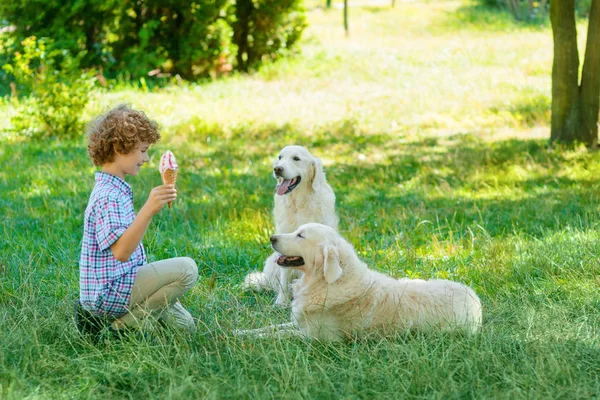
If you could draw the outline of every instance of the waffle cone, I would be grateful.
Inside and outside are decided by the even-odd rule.
[[[177,176],[177,170],[169,169],[167,169],[161,176],[164,185],[165,184],[171,184],[175,185],[176,184]],[[171,208],[172,202],[168,202],[168,207]]]

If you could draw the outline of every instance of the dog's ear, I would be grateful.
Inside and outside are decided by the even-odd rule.
[[[325,280],[330,284],[338,280],[342,274],[342,269],[339,262],[339,255],[337,247],[329,245],[328,247],[327,245],[323,247],[323,257],[324,259],[323,268]]]
[[[314,191],[318,191],[321,185],[325,184],[325,177],[320,159],[314,158],[311,162],[309,167],[310,171],[309,175],[310,177],[310,182]]]

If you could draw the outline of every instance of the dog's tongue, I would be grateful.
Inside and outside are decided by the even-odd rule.
[[[283,179],[279,184],[278,182],[276,189],[276,193],[281,196],[285,194],[292,181],[293,180]]]

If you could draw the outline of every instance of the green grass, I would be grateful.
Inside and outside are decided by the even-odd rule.
[[[93,183],[91,162],[87,159],[84,141],[31,143],[6,135],[0,140],[0,344],[0,398],[540,398],[589,398],[600,394],[600,262],[600,155],[582,148],[547,150],[552,35],[548,27],[520,27],[503,17],[493,17],[466,3],[445,2],[398,2],[395,8],[351,8],[351,38],[343,38],[340,10],[311,9],[302,53],[251,76],[238,76],[200,86],[186,85],[146,93],[128,88],[96,93],[85,118],[119,101],[129,101],[158,119],[164,127],[164,139],[152,150],[150,163],[132,182],[138,210],[151,188],[161,182],[156,168],[159,155],[168,148],[176,154],[181,165],[178,203],[155,218],[144,240],[150,260],[186,255],[196,259],[201,274],[197,285],[183,302],[199,320],[197,334],[190,338],[172,334],[91,344],[78,336],[71,320],[71,302],[78,294],[78,260],[84,212]],[[239,285],[247,272],[262,267],[273,226],[271,211],[275,183],[269,173],[272,160],[282,146],[293,143],[304,145],[323,160],[328,179],[336,193],[341,232],[369,265],[396,277],[447,278],[469,283],[481,296],[484,306],[483,333],[471,338],[440,334],[399,336],[388,340],[327,344],[296,339],[244,340],[232,336],[232,330],[288,321],[289,311],[272,308],[273,295],[244,293]],[[481,19],[494,25],[485,30]],[[0,112],[11,111],[6,103]]]

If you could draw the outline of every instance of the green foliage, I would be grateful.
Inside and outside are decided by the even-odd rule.
[[[487,8],[496,10],[498,12],[504,12],[508,11],[514,18],[520,21],[537,23],[548,19],[548,15],[550,4],[549,0],[478,0],[478,3]],[[588,18],[592,0],[575,0],[575,8],[577,15],[581,18]]]
[[[235,8],[235,19],[232,25],[234,33],[233,39],[238,48],[237,57],[238,66],[243,72],[255,68],[267,60],[273,60],[290,49],[299,40],[306,25],[306,21],[301,0],[237,0]]]
[[[516,20],[528,22],[538,22],[547,19],[549,7],[549,0],[479,0],[484,6],[504,12],[506,9]]]
[[[103,59],[108,57],[103,51],[102,42],[107,33],[104,29],[105,21],[110,20],[113,10],[121,2],[114,0],[22,0],[18,1],[0,1],[0,21],[13,27],[14,31],[8,35],[15,40],[12,44],[4,49],[9,55],[22,50],[20,43],[28,37],[33,36],[51,38],[53,42],[53,48],[68,50],[72,55],[84,51],[81,61],[84,66],[96,66],[101,64]]]
[[[0,33],[0,66],[5,65],[9,59],[9,55],[5,49],[13,47],[14,38],[10,38],[4,33]],[[0,68],[0,98],[10,94],[11,92],[10,85],[12,81],[8,73],[2,68]],[[4,28],[0,23],[0,29]]]
[[[223,0],[192,2],[181,0],[155,0],[142,3],[122,1],[114,11],[113,24],[106,28],[113,34],[103,44],[118,68],[125,70],[133,76],[144,76],[150,71],[158,69],[163,73],[178,74],[187,79],[209,76],[217,65],[219,58],[227,57],[231,51],[230,44],[230,29],[223,18],[226,9],[230,4],[230,0]]]
[[[80,66],[80,58],[71,56],[66,50],[61,51],[53,49],[51,40],[39,39],[33,36],[22,41],[23,51],[15,53],[13,63],[4,65],[3,69],[14,77],[24,95],[20,97],[13,96],[12,101],[16,112],[10,120],[14,130],[29,137],[38,137],[73,138],[79,136],[82,132],[84,123],[81,119],[81,115],[89,99],[90,93],[95,81],[94,73],[90,71],[82,72]]]
[[[229,72],[241,44],[238,66],[243,70],[253,68],[286,52],[297,42],[306,24],[300,0],[254,1],[219,0],[192,2],[181,0],[121,1],[43,0],[25,0],[18,2],[0,2],[0,20],[15,27],[15,31],[11,33],[12,43],[5,41],[5,54],[11,55],[21,50],[20,42],[30,36],[53,38],[54,48],[67,50],[74,54],[85,52],[80,61],[83,67],[101,67],[108,78],[123,75],[133,78],[148,76],[173,76],[177,74],[186,79],[197,79]],[[236,17],[249,10],[243,19]]]
[[[592,0],[575,0],[575,8],[577,16],[581,18],[588,18],[590,13]]]

